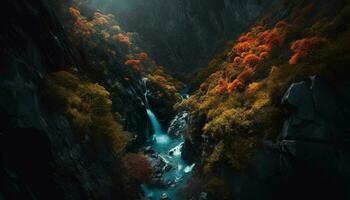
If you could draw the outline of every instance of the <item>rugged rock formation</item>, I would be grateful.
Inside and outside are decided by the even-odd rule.
[[[308,197],[313,198],[318,195],[321,199],[330,198],[343,199],[350,198],[346,188],[350,187],[350,173],[349,169],[350,161],[349,156],[350,151],[349,147],[350,137],[349,131],[350,113],[349,106],[346,100],[346,96],[343,95],[328,83],[323,81],[318,77],[311,77],[310,80],[293,84],[286,93],[282,101],[288,108],[290,112],[288,120],[286,120],[280,139],[280,145],[285,165],[281,167],[292,175],[288,178],[295,184],[301,184],[296,186],[295,199],[304,195],[316,195]]]
[[[350,111],[345,98],[328,84],[320,80],[320,78],[316,76],[317,77],[311,77],[310,80],[293,84],[288,90],[283,98],[282,103],[289,107],[291,113],[289,118],[285,123],[282,133],[281,140],[300,140],[317,142],[317,141],[329,143],[347,142],[349,135],[349,115]]]
[[[112,199],[114,191],[117,196],[125,196],[121,186],[114,183],[114,177],[118,177],[118,162],[107,149],[100,151],[96,155],[89,149],[87,144],[80,143],[78,138],[73,134],[70,125],[65,117],[48,112],[42,102],[41,89],[42,80],[47,70],[61,69],[72,62],[70,51],[67,45],[62,27],[47,1],[4,1],[1,7],[11,11],[4,17],[9,23],[2,24],[1,35],[1,45],[4,51],[1,52],[1,79],[0,83],[1,93],[0,103],[1,111],[1,180],[2,195],[7,199],[86,199],[90,198],[99,199]]]
[[[135,186],[125,185],[127,179],[120,158],[104,144],[95,149],[93,140],[86,135],[83,139],[76,134],[66,116],[47,105],[47,100],[42,91],[47,73],[70,68],[83,80],[88,76],[80,66],[93,64],[83,62],[87,60],[82,49],[73,49],[67,35],[68,24],[61,25],[66,16],[56,17],[59,2],[43,1],[19,1],[15,0],[1,2],[1,20],[2,28],[0,32],[1,55],[0,92],[0,148],[1,152],[0,173],[1,185],[0,196],[9,199],[134,199],[140,195],[135,191],[128,193]],[[108,68],[105,78],[97,81],[111,93],[112,111],[120,113],[117,120],[129,131],[138,136],[138,142],[144,142],[146,132],[149,127],[143,97],[145,91],[141,81],[142,77],[140,73],[131,73],[128,80],[123,76],[127,73],[121,66],[122,58],[117,58],[121,60],[114,60],[113,67]],[[105,56],[102,48],[97,50],[96,56]]]
[[[283,98],[282,102],[289,114],[279,138],[279,142],[274,147],[269,144],[267,149],[260,149],[254,169],[256,170],[252,174],[247,176],[247,180],[242,181],[242,192],[241,194],[244,199],[256,198],[249,191],[254,190],[258,190],[259,197],[265,199],[279,199],[282,194],[290,193],[283,198],[289,199],[308,198],[327,199],[331,198],[338,199],[348,199],[350,195],[347,188],[350,186],[350,163],[349,156],[350,150],[348,145],[350,137],[348,129],[350,120],[348,103],[345,101],[346,97],[335,87],[316,76],[305,81],[292,84]],[[260,176],[260,180],[255,178]],[[289,191],[293,188],[293,192]]]

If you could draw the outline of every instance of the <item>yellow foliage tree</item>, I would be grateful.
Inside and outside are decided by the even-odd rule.
[[[91,133],[90,135],[94,140],[99,142],[103,140],[109,144],[116,153],[121,152],[129,142],[129,133],[123,130],[122,126],[114,120],[113,115],[111,112],[111,105],[112,105],[109,92],[103,87],[97,84],[81,81],[71,73],[64,71],[52,73],[47,77],[44,92],[45,96],[50,106],[56,108],[56,111],[64,112],[69,119],[74,130],[83,138],[88,134]]]

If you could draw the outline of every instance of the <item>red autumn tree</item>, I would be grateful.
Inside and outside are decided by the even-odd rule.
[[[125,65],[133,67],[135,70],[140,70],[141,66],[141,61],[136,59],[132,59],[128,60],[124,63]]]
[[[233,62],[235,66],[236,66],[242,63],[243,59],[240,57],[238,56],[234,58]]]
[[[127,60],[125,63],[125,65],[134,65],[139,66],[141,62],[140,60]]]
[[[250,38],[250,37],[246,35],[241,35],[243,36],[239,36],[241,37],[237,40],[242,43],[242,42],[246,42],[252,40],[252,38]]]
[[[228,83],[227,91],[230,93],[234,92],[237,88],[240,88],[244,86],[244,82],[240,79],[235,79],[234,81],[229,84]]]
[[[131,42],[129,36],[125,35],[121,33],[120,33],[116,35],[115,34],[115,39],[119,42],[128,46],[132,45],[131,44]]]
[[[98,25],[103,25],[108,24],[110,17],[99,12],[95,12],[94,15],[94,17],[93,22]]]
[[[277,28],[286,28],[284,27],[288,26],[287,22],[282,20],[282,21],[277,22],[275,26]]]
[[[227,89],[230,94],[239,88],[243,88],[244,87],[246,82],[250,80],[251,78],[255,73],[256,69],[254,68],[249,67],[245,67],[243,71],[239,74],[235,80],[229,84],[228,83]]]
[[[128,172],[131,177],[135,180],[139,182],[146,183],[150,181],[152,176],[153,171],[149,160],[145,155],[137,153],[129,153],[124,157],[124,161]]]
[[[239,44],[235,45],[234,50],[237,54],[240,54],[247,51],[251,48],[251,46],[250,42],[243,42],[241,43],[237,43]]]
[[[239,79],[245,81],[249,79],[253,76],[256,71],[256,69],[254,68],[249,67],[245,67],[243,71],[238,75],[237,79]]]
[[[81,16],[80,12],[77,8],[71,7],[69,9],[70,14],[74,17],[77,18]]]
[[[253,54],[249,54],[245,56],[243,60],[243,64],[246,65],[252,66],[256,64],[260,61],[260,57],[256,56],[258,55]]]
[[[216,90],[218,94],[219,93],[220,94],[225,92],[227,90],[228,84],[226,80],[222,79],[221,80],[220,79]]]
[[[136,55],[139,60],[147,60],[148,58],[148,54],[144,52],[140,52],[142,53],[139,53]]]
[[[264,52],[260,53],[260,54],[259,56],[261,60],[268,58],[269,54],[268,52]]]
[[[270,52],[272,49],[271,45],[267,44],[261,44],[263,45],[259,45],[256,49],[257,51],[261,53],[262,52]]]
[[[272,50],[276,47],[280,46],[284,43],[286,36],[288,32],[288,25],[285,21],[281,21],[276,24],[274,28],[266,30],[266,27],[259,25],[254,26],[250,31],[245,34],[243,34],[239,37],[238,42],[233,48],[231,53],[230,64],[225,66],[225,72],[222,78],[225,79],[225,76],[230,75],[230,70],[240,70],[236,67],[243,64],[244,68],[232,82],[224,84],[221,80],[216,88],[220,92],[227,88],[227,92],[232,92],[240,88],[244,88],[251,80],[251,79],[255,73],[257,64],[263,60],[269,57]],[[253,91],[256,89],[256,85],[252,85],[249,91]]]
[[[270,32],[271,31],[267,30],[263,32],[262,32],[258,35],[260,40],[264,43],[266,44],[266,42],[267,44],[270,36]]]
[[[327,42],[327,39],[321,37],[315,36],[317,37],[304,38],[296,41],[291,45],[291,49],[294,53],[290,59],[289,62],[291,64],[297,64],[300,59],[312,53],[318,47]]]
[[[77,34],[85,36],[90,36],[92,33],[93,28],[93,24],[88,22],[86,19],[86,18],[83,17],[78,9],[73,7],[70,7],[69,10],[70,14],[73,16],[74,20],[74,32]]]

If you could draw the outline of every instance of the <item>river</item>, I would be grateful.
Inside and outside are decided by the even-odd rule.
[[[164,164],[164,169],[167,169],[158,174],[157,178],[159,178],[162,182],[166,183],[165,186],[149,185],[143,184],[142,187],[146,199],[159,200],[159,199],[166,200],[182,200],[180,196],[177,192],[179,188],[184,185],[190,176],[196,164],[188,164],[182,159],[181,155],[182,147],[184,143],[184,139],[182,133],[186,127],[188,112],[183,112],[179,113],[172,121],[166,132],[163,128],[162,128],[157,118],[153,112],[148,106],[147,95],[149,95],[147,90],[145,96],[146,102],[147,114],[150,122],[152,126],[153,133],[151,145],[148,148],[152,149],[152,156],[162,160]],[[174,131],[174,128],[177,135],[176,137],[170,137],[168,132]]]

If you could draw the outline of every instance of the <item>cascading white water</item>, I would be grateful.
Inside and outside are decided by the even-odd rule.
[[[169,136],[168,138],[167,134],[163,133],[161,126],[158,120],[155,115],[151,110],[147,108],[146,110],[152,126],[154,133],[154,138],[157,143],[162,144],[167,144],[169,141]]]
[[[145,88],[145,94],[144,92],[145,101],[145,105],[147,114],[149,119],[151,123],[152,128],[154,133],[153,134],[153,139],[159,144],[167,144],[169,141],[170,140],[167,134],[164,133],[160,124],[157,118],[151,109],[150,109],[148,101],[148,95],[150,95],[150,93],[147,87],[147,78],[143,78],[142,81]]]
[[[147,96],[149,95],[149,91],[147,87],[147,83],[148,79],[147,78],[143,78],[142,80],[142,84],[143,84],[145,90],[144,94],[145,104],[146,108],[149,109],[149,105]]]
[[[169,182],[171,183],[167,188],[161,187],[150,187],[146,184],[140,185],[143,191],[146,198],[155,199],[159,199],[182,200],[176,192],[180,185],[186,182],[190,176],[195,164],[188,165],[182,158],[181,155],[182,148],[184,144],[184,139],[182,135],[186,128],[187,123],[188,113],[184,112],[180,113],[172,120],[170,128],[168,128],[168,132],[164,131],[159,121],[154,113],[151,109],[149,103],[148,98],[151,94],[147,87],[147,78],[143,78],[142,82],[144,86],[145,92],[144,94],[146,111],[153,130],[153,138],[152,149],[156,152],[153,156],[157,158],[162,160],[162,162],[171,167],[168,171],[164,171],[161,175],[161,180],[165,183]],[[175,137],[170,138],[168,135],[170,133]],[[165,165],[162,170],[166,169]],[[165,196],[169,198],[161,198]]]
[[[160,123],[159,124],[158,120],[155,115],[150,109],[146,109],[148,117],[149,117],[153,130],[155,134],[160,134],[162,133],[162,129]]]

